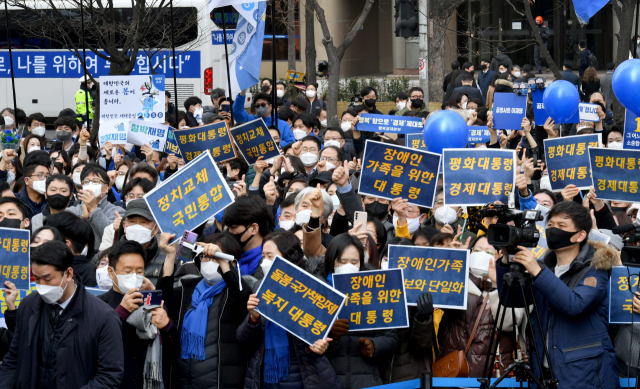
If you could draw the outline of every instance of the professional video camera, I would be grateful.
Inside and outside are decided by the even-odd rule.
[[[499,204],[487,204],[480,212],[480,217],[498,217],[498,223],[490,225],[487,231],[487,235],[488,243],[496,247],[506,247],[508,254],[513,255],[518,251],[517,246],[532,247],[536,247],[540,237],[540,234],[536,226],[536,221],[541,221],[543,218],[540,210],[525,210],[523,211],[510,209],[507,205]],[[513,225],[506,224],[511,221],[515,222]]]
[[[626,243],[621,252],[621,261],[624,266],[639,268],[640,266],[640,247],[632,246],[632,244],[637,244],[640,240],[640,222],[638,221],[632,223],[620,225],[611,229],[614,234],[621,234],[628,233],[626,238],[622,241]]]

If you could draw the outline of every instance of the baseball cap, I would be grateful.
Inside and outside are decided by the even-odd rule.
[[[153,222],[154,218],[147,205],[145,199],[134,199],[127,202],[126,206],[126,210],[124,218],[132,216],[140,216]]]

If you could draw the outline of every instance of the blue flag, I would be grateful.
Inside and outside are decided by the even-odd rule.
[[[609,322],[612,324],[636,324],[640,323],[640,315],[633,312],[633,294],[636,290],[638,285],[638,276],[637,269],[620,266],[614,266],[611,271],[611,276],[609,280],[609,294],[610,298],[609,305]],[[631,286],[630,288],[629,276],[631,276]]]
[[[633,150],[640,150],[640,121],[638,117],[631,111],[627,109],[625,113],[624,131],[623,148]]]
[[[609,0],[573,0],[573,3],[577,18],[581,25],[582,26],[588,23],[590,18],[593,16],[609,2]]]

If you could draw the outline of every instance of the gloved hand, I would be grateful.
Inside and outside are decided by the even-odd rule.
[[[431,294],[427,292],[425,292],[420,295],[417,302],[417,306],[416,319],[421,322],[424,322],[429,320],[433,314],[434,309],[433,306],[433,302]]]
[[[330,337],[336,341],[342,340],[340,339],[349,332],[349,321],[346,319],[337,319],[334,323],[331,330],[330,331]]]
[[[373,343],[370,339],[366,338],[359,338],[359,347],[362,354],[367,357],[373,357],[375,350],[375,348]]]

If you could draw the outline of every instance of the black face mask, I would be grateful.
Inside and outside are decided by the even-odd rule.
[[[575,234],[580,233],[578,232],[565,231],[558,228],[552,227],[545,230],[547,241],[547,245],[550,250],[556,250],[571,246],[577,243],[570,240]]]
[[[388,205],[382,204],[377,201],[373,202],[365,205],[365,210],[370,217],[375,218],[380,220],[384,220],[387,216],[388,212]]]
[[[481,64],[481,70],[483,70],[483,71],[487,69],[487,65],[485,64]]]
[[[423,104],[423,100],[421,99],[411,99],[411,104],[412,108],[422,108]]]
[[[475,72],[475,70],[473,71],[468,71],[468,73],[469,73],[473,76]]]
[[[377,99],[368,99],[364,101],[365,105],[370,108],[373,109],[375,108],[376,100]]]
[[[627,207],[615,207],[611,206],[611,211],[615,213],[615,212],[619,212],[626,213],[627,211]]]
[[[251,238],[251,237],[244,241],[240,240],[242,239],[242,235],[247,231],[249,227],[245,227],[245,230],[240,233],[235,234],[231,233],[230,233],[239,244],[240,245],[243,250],[244,248]]]
[[[265,92],[267,92],[270,88],[269,86],[265,85],[262,86],[262,91]]]
[[[50,207],[51,208],[55,210],[65,210],[70,201],[70,198],[66,196],[60,194],[56,194],[47,197],[47,202]]]
[[[10,219],[6,217],[1,221],[0,222],[0,227],[16,229],[20,229],[21,227],[22,220],[18,219]]]
[[[56,132],[56,136],[57,140],[64,142],[65,142],[72,138],[72,133],[67,131],[61,130],[57,130]]]

